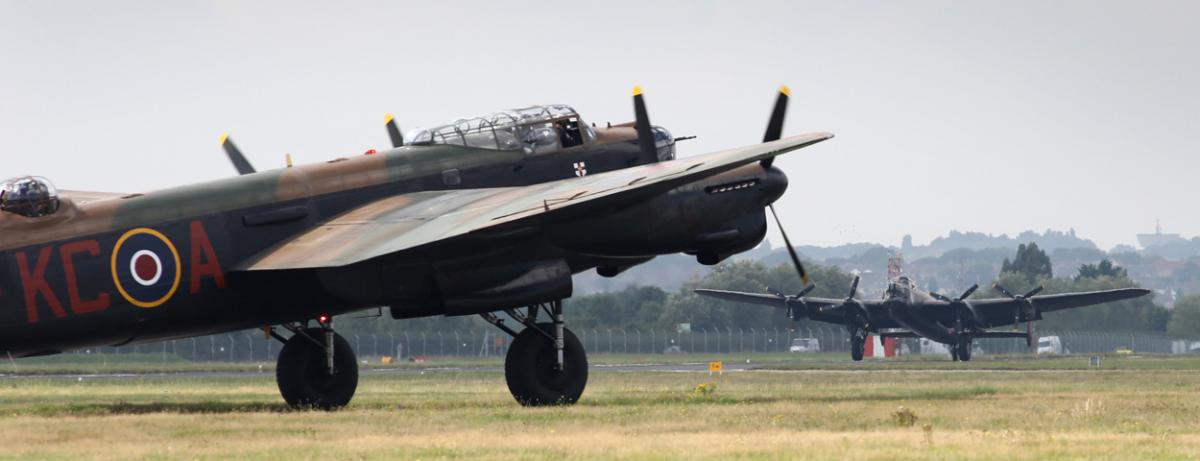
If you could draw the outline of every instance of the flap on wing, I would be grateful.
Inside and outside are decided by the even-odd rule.
[[[831,138],[831,133],[813,133],[715,153],[523,187],[418,192],[386,198],[362,206],[329,220],[262,253],[239,266],[238,270],[277,270],[343,266],[489,228],[586,204],[613,205],[623,194],[635,191],[649,193],[664,192],[680,185],[804,147]]]

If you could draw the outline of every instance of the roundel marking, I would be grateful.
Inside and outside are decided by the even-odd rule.
[[[115,286],[124,299],[137,307],[152,308],[162,305],[174,295],[180,283],[182,270],[180,257],[176,248],[168,238],[160,232],[149,228],[135,228],[124,233],[117,241],[113,249],[111,259],[111,270]]]

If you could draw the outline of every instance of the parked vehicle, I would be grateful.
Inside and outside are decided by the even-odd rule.
[[[1038,340],[1037,355],[1054,355],[1069,354],[1069,350],[1063,348],[1060,336],[1044,336],[1039,338]]]
[[[789,352],[794,353],[813,353],[820,352],[820,347],[819,340],[815,338],[794,338],[790,347],[789,348]]]

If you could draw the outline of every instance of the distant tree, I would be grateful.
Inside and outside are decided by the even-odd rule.
[[[1175,304],[1167,328],[1168,334],[1181,337],[1194,338],[1200,337],[1200,296],[1190,296],[1179,299]]]
[[[575,297],[566,300],[564,306],[569,316],[571,326],[578,329],[589,328],[633,329],[657,326],[662,315],[668,296],[662,289],[654,286],[640,286],[634,285],[618,291],[600,293]]]
[[[1103,259],[1097,264],[1084,264],[1079,267],[1078,274],[1075,278],[1076,281],[1086,278],[1098,278],[1102,277],[1119,278],[1127,278],[1126,271],[1107,259]]]
[[[1028,245],[1024,244],[1019,245],[1016,257],[1011,261],[1006,258],[1002,264],[1001,273],[1015,273],[1023,275],[1031,282],[1042,279],[1048,279],[1052,277],[1051,261],[1045,252],[1039,249],[1036,243],[1031,242]]]

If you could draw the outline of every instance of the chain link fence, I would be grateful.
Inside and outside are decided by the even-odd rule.
[[[814,328],[784,329],[742,329],[732,328],[688,331],[652,330],[586,329],[574,331],[589,354],[626,354],[630,355],[687,354],[788,353],[795,340],[804,346],[805,352],[832,352],[849,353],[850,343],[847,329],[834,326],[819,326]],[[422,357],[503,357],[512,338],[496,329],[441,332],[403,332],[387,334],[343,334],[361,360],[374,360],[387,356],[400,360]],[[180,359],[198,362],[273,362],[282,346],[276,341],[266,339],[261,331],[248,331],[150,343],[76,350],[75,354],[128,354],[161,355],[163,361]],[[1086,354],[1122,352],[1160,354],[1200,353],[1200,342],[1150,334],[1062,331],[1044,331],[1037,334],[1053,353]],[[1028,354],[1031,350],[1022,339],[980,339],[975,341],[977,355]],[[900,354],[950,354],[944,346],[922,339],[902,339],[898,343]]]

